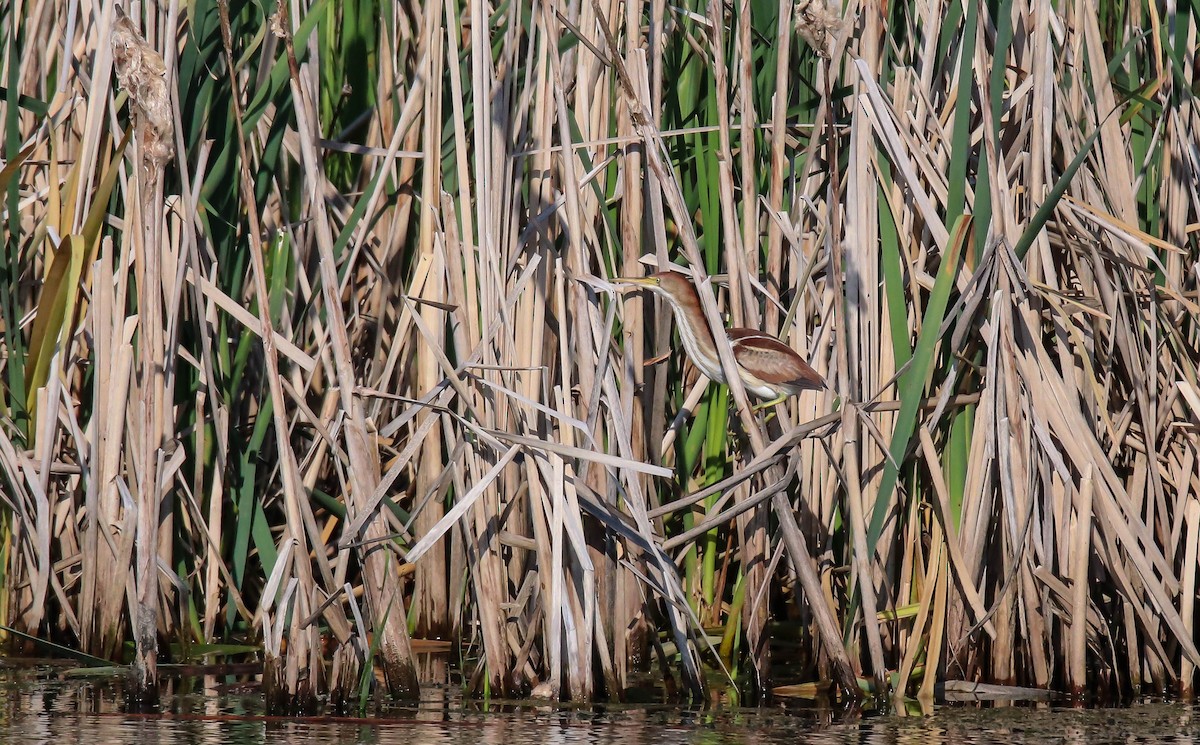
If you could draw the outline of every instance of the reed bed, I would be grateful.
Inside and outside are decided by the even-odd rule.
[[[1192,693],[1196,679],[1197,546],[1200,542],[1199,111],[1195,94],[1198,6],[1134,2],[761,2],[372,3],[357,0],[227,5],[225,1],[119,6],[78,0],[3,1],[3,260],[0,266],[0,625],[132,665],[148,698],[165,653],[211,659],[232,641],[258,649],[272,708],[307,711],[321,695],[344,707],[362,703],[377,670],[388,694],[411,698],[420,688],[413,638],[457,641],[464,687],[477,695],[617,699],[648,669],[675,695],[702,699],[718,674],[750,690],[794,695],[831,680],[845,693],[929,699],[940,682],[971,681],[1126,695],[1145,688]],[[713,318],[778,334],[830,382],[766,413],[751,410],[744,390],[707,384],[677,350],[668,308],[646,296],[613,294],[608,278],[688,265]]]

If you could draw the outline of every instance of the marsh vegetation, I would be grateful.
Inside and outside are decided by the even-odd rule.
[[[1134,2],[799,2],[442,2],[134,3],[6,0],[3,26],[0,316],[0,624],[108,659],[130,661],[148,691],[170,642],[200,658],[236,641],[262,654],[273,707],[307,710],[317,694],[356,701],[376,668],[391,695],[417,694],[412,639],[451,639],[462,649],[464,686],[472,693],[618,699],[640,666],[698,698],[715,670],[785,696],[820,682],[925,698],[946,679],[1127,694],[1144,687],[1190,693],[1196,680],[1197,545],[1200,541],[1200,230],[1200,115],[1195,92],[1199,6]],[[709,385],[679,351],[668,307],[648,296],[612,294],[606,279],[650,272],[643,259],[691,267],[712,317],[782,338],[830,383],[761,412],[739,387]]]

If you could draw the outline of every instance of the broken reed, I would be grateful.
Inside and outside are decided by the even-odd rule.
[[[1196,7],[1163,19],[1159,6],[1036,2],[826,7],[816,3],[640,3],[371,5],[360,0],[299,9],[166,4],[129,20],[161,62],[175,156],[158,175],[138,158],[163,122],[138,108],[142,91],[121,75],[128,47],[113,48],[114,7],[28,4],[3,32],[4,220],[0,449],[0,623],[115,659],[134,640],[147,690],[153,690],[155,643],[186,640],[197,655],[230,638],[261,643],[273,707],[305,710],[325,690],[344,706],[362,705],[377,662],[393,695],[417,692],[409,635],[461,640],[472,692],[618,698],[643,664],[696,697],[715,665],[763,687],[833,678],[852,693],[863,677],[903,695],[931,696],[936,682],[956,678],[1128,693],[1144,685],[1190,692],[1195,681],[1197,543],[1200,539],[1197,210],[1195,63]],[[752,416],[742,391],[708,386],[678,354],[648,365],[673,346],[669,312],[644,297],[616,299],[588,278],[642,273],[641,253],[728,276],[700,293],[731,325],[763,327],[788,341],[828,377],[831,389]]]

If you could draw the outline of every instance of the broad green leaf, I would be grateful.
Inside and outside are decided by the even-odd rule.
[[[964,248],[969,242],[972,220],[971,216],[962,216],[955,223],[947,250],[942,258],[937,277],[926,308],[911,365],[900,379],[900,394],[901,408],[898,412],[889,450],[891,457],[886,461],[877,499],[872,512],[867,538],[867,546],[875,546],[879,540],[899,474],[896,463],[903,463],[915,430],[919,405],[924,396],[928,376],[933,367],[940,335],[940,329],[961,262]]]

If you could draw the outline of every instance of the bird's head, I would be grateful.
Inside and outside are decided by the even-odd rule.
[[[691,280],[684,274],[673,271],[665,271],[642,277],[619,277],[612,280],[614,284],[629,285],[636,289],[648,289],[664,295],[679,298],[694,290]]]

